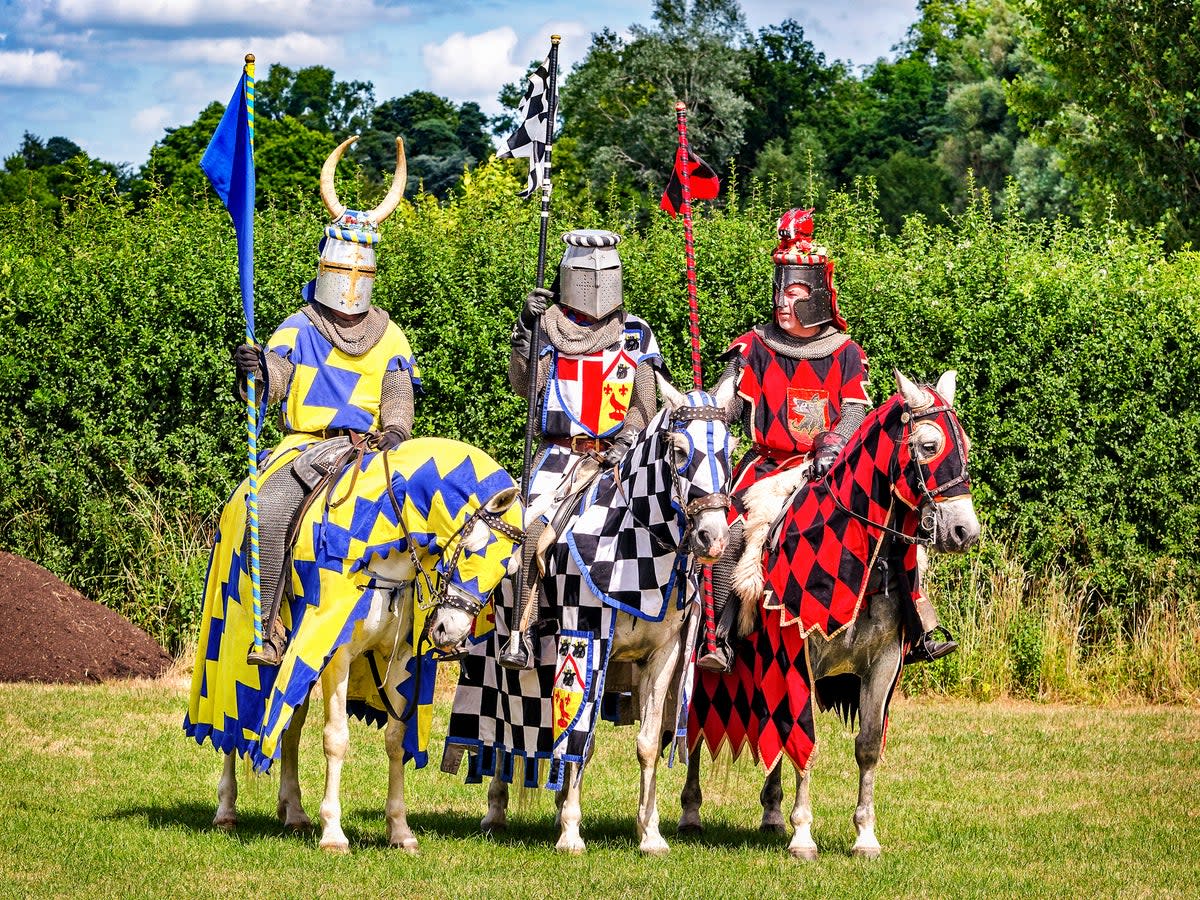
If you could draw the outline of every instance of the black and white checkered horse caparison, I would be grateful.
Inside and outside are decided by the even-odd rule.
[[[585,763],[603,691],[617,611],[657,622],[665,616],[672,598],[681,607],[686,600],[688,510],[707,509],[713,495],[723,499],[728,486],[731,444],[724,412],[707,393],[694,390],[680,408],[661,410],[642,432],[619,466],[598,479],[549,553],[540,612],[541,621],[557,620],[558,632],[539,634],[537,663],[532,671],[500,668],[498,658],[507,636],[503,624],[464,659],[450,723],[446,759],[457,759],[464,747],[472,756],[469,779],[495,774],[495,749],[524,758],[526,785],[562,786],[563,762]],[[564,640],[573,647],[585,647],[586,695],[567,728],[556,728],[551,698],[556,682],[556,667]],[[674,434],[682,436],[680,454],[675,452]],[[552,761],[548,770],[538,771],[541,759]],[[501,776],[512,777],[511,762]]]

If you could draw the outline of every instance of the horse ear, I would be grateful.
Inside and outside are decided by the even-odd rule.
[[[957,374],[956,370],[947,370],[938,380],[935,389],[939,395],[943,397],[949,406],[953,406],[956,388],[956,382]]]
[[[906,377],[897,369],[893,369],[897,387],[910,407],[920,409],[929,406],[930,402],[929,395],[921,388]]]
[[[686,395],[676,389],[662,373],[656,371],[656,378],[661,392],[665,401],[669,408],[675,409],[687,404]]]
[[[717,407],[724,409],[728,408],[734,397],[736,390],[736,378],[727,378],[719,383],[713,396],[714,402]]]
[[[515,486],[503,489],[495,495],[484,505],[484,509],[490,514],[500,514],[508,510],[516,500],[519,495],[519,488]]]

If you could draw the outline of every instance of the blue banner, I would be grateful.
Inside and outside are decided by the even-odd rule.
[[[201,167],[231,215],[237,236],[240,284],[248,336],[252,341],[254,330],[253,277],[253,221],[255,198],[255,174],[253,154],[253,79],[244,72],[201,161]]]

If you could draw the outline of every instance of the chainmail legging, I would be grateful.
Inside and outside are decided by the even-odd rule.
[[[714,611],[717,622],[717,635],[723,638],[728,638],[738,614],[740,600],[732,590],[733,584],[733,574],[744,547],[744,525],[740,519],[730,527],[727,549],[712,567],[712,583]]]
[[[296,514],[305,496],[305,488],[293,473],[294,459],[275,472],[259,487],[259,544],[261,596],[264,602],[264,632],[269,626],[279,609],[284,561],[286,556],[288,536]],[[248,545],[249,536],[247,532],[246,540]]]

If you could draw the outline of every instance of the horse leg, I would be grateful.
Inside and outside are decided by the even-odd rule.
[[[784,834],[786,830],[782,814],[782,765],[776,765],[767,775],[760,793],[760,804],[762,808],[762,818],[760,823],[759,830],[765,833]]]
[[[685,784],[680,797],[681,815],[677,828],[678,834],[699,834],[704,831],[700,816],[700,808],[703,801],[700,780],[701,757],[700,755],[701,745],[698,744],[694,751],[689,754]]]
[[[564,776],[564,787],[559,794],[560,805],[557,818],[560,828],[560,836],[556,845],[556,850],[576,855],[581,854],[587,849],[580,833],[581,811],[581,790],[582,774],[578,763],[573,762],[566,764]]]
[[[308,831],[312,826],[311,820],[304,811],[302,806],[298,770],[298,763],[300,738],[309,708],[309,701],[307,700],[294,711],[292,720],[281,738],[281,772],[277,811],[277,816],[287,830],[296,833]]]
[[[404,791],[404,756],[403,741],[408,726],[404,720],[388,717],[385,733],[385,742],[389,763],[388,792],[386,806],[389,846],[415,854],[418,850],[418,842],[407,821],[407,812]],[[403,715],[404,701],[389,685],[387,689],[393,709]]]
[[[857,839],[851,850],[854,855],[869,858],[878,858],[881,854],[881,847],[875,834],[874,788],[876,767],[881,756],[886,705],[900,664],[900,652],[898,644],[875,663],[869,676],[862,679],[860,695],[860,726],[855,742],[855,754],[860,774],[858,803],[853,819],[857,832]]]
[[[651,855],[664,855],[670,850],[660,831],[657,804],[657,768],[661,756],[664,707],[680,654],[680,641],[672,640],[667,645],[656,648],[643,666],[639,690],[641,704],[640,713],[640,727],[637,739],[637,752],[641,770],[637,824],[641,852]]]
[[[486,833],[507,830],[507,808],[509,800],[509,785],[500,776],[501,767],[503,763],[503,751],[496,750],[496,772],[490,780],[487,792],[488,808],[486,813],[480,824],[481,829]]]
[[[224,753],[222,773],[218,785],[218,805],[213,823],[216,828],[226,831],[233,831],[237,824],[236,803],[238,791],[237,787],[236,772],[237,755],[233,753]]]
[[[811,757],[808,768],[796,771],[796,792],[794,805],[790,817],[790,821],[793,828],[793,835],[788,849],[792,858],[815,861],[818,855],[817,847],[813,839],[811,829],[813,819],[810,792],[810,781],[812,762]]]
[[[349,727],[346,705],[350,657],[344,646],[336,652],[321,675],[322,690],[325,701],[325,722],[323,741],[326,765],[325,793],[319,810],[323,829],[319,846],[328,852],[345,853],[349,851],[349,843],[341,826],[340,784],[342,767],[348,747]]]

